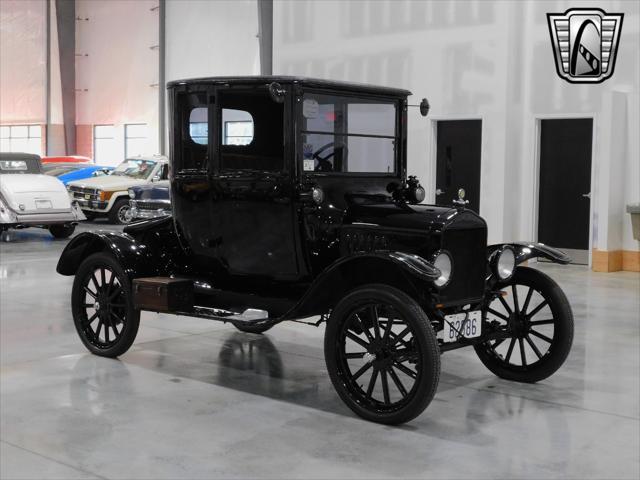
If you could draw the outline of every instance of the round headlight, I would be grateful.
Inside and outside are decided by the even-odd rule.
[[[132,199],[136,198],[135,197],[135,192],[133,190],[129,189],[128,190],[128,196]]]
[[[323,202],[324,198],[324,193],[322,189],[318,187],[314,187],[312,190],[312,198],[315,203],[319,205]]]
[[[516,263],[515,254],[513,249],[509,247],[505,247],[499,252],[497,260],[495,266],[496,274],[500,280],[505,280],[509,279],[512,275],[514,271]]]
[[[435,256],[433,262],[434,266],[440,270],[441,274],[433,283],[438,287],[443,287],[448,284],[451,278],[452,274],[453,263],[451,257],[448,252],[444,251],[439,251]]]

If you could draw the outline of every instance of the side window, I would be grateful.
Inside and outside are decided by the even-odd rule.
[[[281,171],[284,167],[284,105],[273,101],[266,90],[260,91],[253,90],[247,91],[238,90],[221,92],[220,115],[221,124],[219,128],[220,142],[220,162],[222,170]]]
[[[201,92],[191,93],[181,92],[176,95],[176,112],[174,129],[175,135],[173,155],[173,164],[178,172],[185,170],[206,170],[208,166],[209,154],[208,139],[209,127],[208,123],[209,115],[209,108],[207,102],[207,92]]]

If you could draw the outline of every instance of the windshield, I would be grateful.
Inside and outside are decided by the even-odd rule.
[[[310,93],[306,93],[303,99],[302,110],[303,172],[316,172],[395,173],[396,146],[398,142],[396,129],[397,105],[395,101]]]
[[[112,171],[111,175],[121,176],[125,176],[136,179],[147,179],[151,174],[157,162],[149,160],[140,160],[128,159],[123,162]]]
[[[44,164],[42,167],[45,174],[57,177],[83,168],[87,168],[87,165],[68,165],[52,163],[50,164]]]

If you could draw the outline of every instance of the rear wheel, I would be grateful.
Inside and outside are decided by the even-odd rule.
[[[135,340],[139,325],[139,312],[133,306],[130,280],[114,257],[106,253],[96,253],[86,258],[79,267],[75,277],[72,293],[72,309],[75,327],[84,345],[94,354],[107,357],[116,357],[126,352]]]
[[[52,225],[48,228],[52,236],[57,239],[62,239],[67,238],[73,234],[75,230],[75,225],[71,224],[55,224],[57,225]]]
[[[475,346],[475,350],[483,364],[497,376],[510,380],[529,383],[540,381],[552,375],[566,360],[572,345],[574,325],[572,312],[568,300],[559,286],[547,275],[537,270],[525,267],[518,267],[510,281],[501,288],[507,292],[505,299],[501,296],[495,299],[486,309],[487,320],[497,325],[497,329],[505,333],[505,338],[486,342]]]
[[[397,424],[409,421],[419,415],[433,399],[438,384],[440,371],[440,352],[434,331],[425,313],[413,299],[397,289],[384,285],[369,285],[357,289],[348,294],[331,313],[325,333],[325,359],[330,377],[336,390],[344,402],[356,413],[367,420],[387,424]]]
[[[124,198],[119,198],[121,199],[116,200],[109,213],[109,219],[111,223],[119,225],[126,225],[132,221],[131,214],[131,209],[130,204],[128,199]]]

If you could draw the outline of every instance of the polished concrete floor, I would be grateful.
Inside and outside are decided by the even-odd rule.
[[[322,343],[324,328],[295,324],[280,325],[264,336],[238,333],[231,326],[195,319],[145,313],[135,346],[118,361],[88,355],[74,332],[68,304],[72,279],[55,274],[56,260],[67,241],[53,241],[45,231],[28,230],[14,233],[0,245],[1,479],[24,478],[275,478],[639,478],[640,434],[639,378],[640,366],[640,275],[631,273],[596,274],[583,267],[538,264],[563,286],[573,306],[576,323],[574,348],[565,366],[550,379],[532,386],[499,380],[484,368],[471,349],[444,354],[441,381],[434,401],[420,417],[403,427],[385,427],[356,418],[335,394],[325,370]]]

